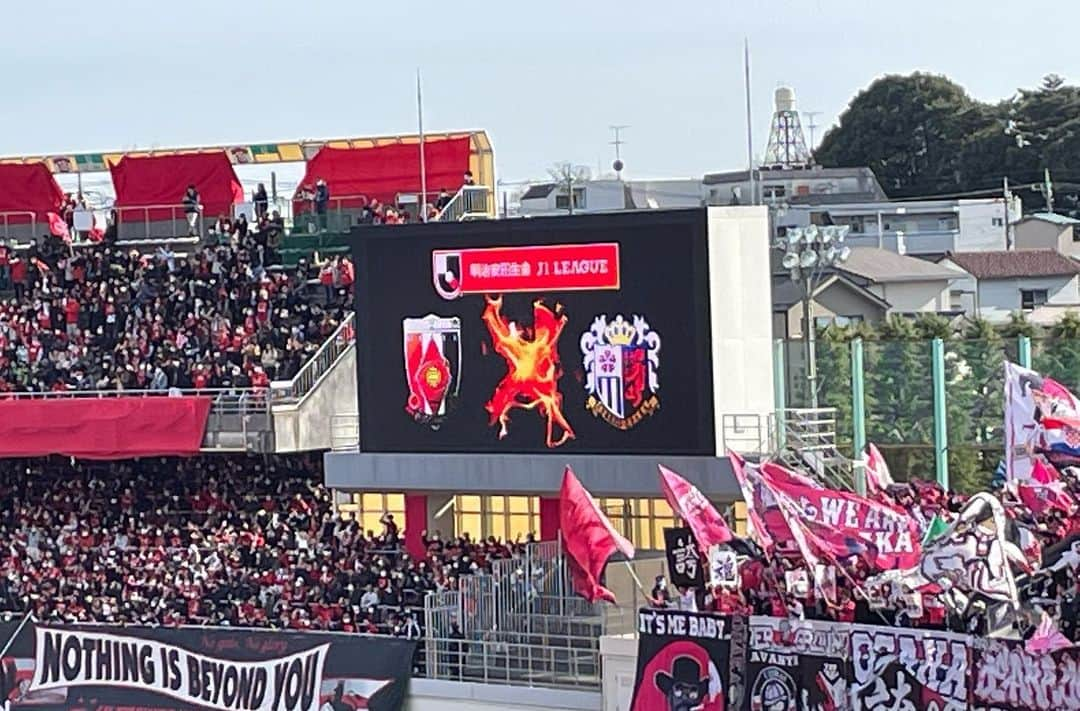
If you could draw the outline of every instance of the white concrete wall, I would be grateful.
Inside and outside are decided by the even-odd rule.
[[[1004,225],[1005,209],[1002,200],[980,201],[959,201],[959,221],[960,231],[954,250],[959,252],[972,251],[989,251],[1006,249],[1006,231]],[[996,221],[1003,224],[995,225]]]
[[[602,685],[603,711],[629,711],[632,698],[636,674],[637,652],[637,639],[631,634],[617,636],[607,635],[600,638],[600,649],[602,669]]]
[[[331,448],[331,420],[334,415],[354,414],[358,412],[356,373],[356,347],[352,347],[337,359],[337,361],[302,402],[297,405],[282,405],[273,407],[275,449],[278,453],[312,451]]]
[[[595,691],[585,691],[537,688],[432,680],[415,678],[410,681],[409,693],[404,708],[408,711],[600,711],[602,702],[601,692]]]
[[[1047,304],[1080,304],[1080,276],[1055,276],[1034,278],[989,280],[980,280],[978,286],[978,306],[980,315],[990,321],[999,322],[1007,321],[1011,313],[1021,309],[1021,290],[1030,290],[1047,289]]]
[[[943,279],[936,281],[906,282],[898,282],[874,285],[872,290],[891,304],[891,312],[903,313],[916,312],[934,312],[948,309],[949,283]]]
[[[772,346],[769,259],[770,239],[767,207],[712,207],[708,209],[708,238],[713,380],[717,454],[723,454],[722,415],[752,413],[764,416],[773,410]]]

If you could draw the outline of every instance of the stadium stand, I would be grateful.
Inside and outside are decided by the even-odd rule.
[[[232,215],[232,206],[244,200],[242,188],[225,151],[209,153],[187,153],[159,156],[126,156],[110,168],[116,195],[114,209],[116,216],[118,241],[133,241],[167,237],[176,238],[202,236],[206,219]],[[186,199],[188,188],[194,188],[196,200],[189,203]],[[189,222],[189,215],[197,215],[196,223]]]
[[[270,228],[242,234],[236,230],[226,243],[180,254],[163,245],[151,256],[107,241],[71,252],[59,239],[11,258],[10,279],[14,297],[0,304],[0,392],[94,390],[150,390],[264,387],[272,380],[291,378],[351,309],[352,266],[346,258],[336,257],[318,266],[303,260],[294,268],[283,268],[270,244]]]

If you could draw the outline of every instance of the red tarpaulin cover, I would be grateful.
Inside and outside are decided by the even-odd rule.
[[[215,220],[220,214],[231,215],[231,205],[244,200],[242,188],[225,151],[172,155],[137,157],[124,157],[110,168],[116,195],[116,206],[120,208],[154,206],[176,206],[176,210],[160,209],[150,211],[150,220],[184,219],[182,204],[187,185],[196,185],[206,220]],[[122,210],[121,220],[132,221],[145,219],[143,210]]]
[[[419,144],[393,144],[377,147],[346,149],[324,147],[307,163],[305,175],[298,188],[295,198],[297,212],[310,210],[310,201],[300,199],[303,190],[313,190],[317,179],[325,180],[331,192],[330,209],[362,207],[373,200],[392,204],[397,193],[419,193],[421,189],[419,151]],[[469,137],[425,141],[425,166],[427,177],[428,201],[434,203],[441,188],[445,188],[452,194],[462,187],[464,174],[469,168],[471,146]]]
[[[47,223],[47,213],[60,211],[64,196],[63,192],[44,163],[33,163],[29,164],[0,164],[0,213],[21,212],[33,212],[39,223]],[[7,215],[7,224],[29,224],[31,218],[27,215]],[[4,223],[4,217],[0,217],[0,224]]]
[[[198,453],[203,439],[211,403],[208,397],[131,397],[35,400],[0,400],[0,457],[35,457],[56,454],[92,459],[117,459],[150,456],[193,455]]]

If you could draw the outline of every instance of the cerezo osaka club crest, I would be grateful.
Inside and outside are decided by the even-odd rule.
[[[643,316],[633,315],[629,321],[620,314],[609,320],[607,315],[598,315],[593,321],[589,330],[582,334],[580,342],[586,379],[586,409],[618,429],[629,430],[659,408],[659,373],[661,341],[660,335],[651,328]]]

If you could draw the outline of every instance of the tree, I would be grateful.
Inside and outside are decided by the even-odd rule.
[[[1040,350],[1033,359],[1036,370],[1061,381],[1075,391],[1080,384],[1080,315],[1073,311],[1067,311],[1051,329],[1050,338],[1044,341]]]
[[[1031,338],[1037,336],[1039,332],[1038,326],[1029,322],[1026,316],[1023,312],[1018,311],[1010,314],[1008,323],[1001,327],[1001,335],[1007,338],[1016,338],[1021,336],[1025,336]]]
[[[1020,89],[1014,97],[995,103],[982,103],[969,97],[961,87],[942,76],[917,73],[906,76],[890,75],[877,80],[856,95],[840,117],[839,125],[826,134],[814,157],[824,166],[870,166],[888,195],[895,197],[952,193],[1000,194],[1005,176],[1010,179],[1012,188],[1024,200],[1026,210],[1044,209],[1047,198],[1042,187],[1045,168],[1052,175],[1055,211],[1080,217],[1080,111],[1080,88],[1065,83],[1064,78],[1050,73],[1033,89]]]
[[[969,323],[960,340],[953,342],[951,350],[957,358],[955,369],[964,374],[958,383],[950,380],[948,390],[950,475],[954,489],[968,494],[988,489],[992,473],[1003,453],[1002,406],[1004,371],[1004,341],[991,324],[979,317]],[[954,406],[962,409],[965,415],[954,424]],[[964,425],[963,431],[953,429]]]
[[[975,101],[958,85],[942,76],[915,73],[908,76],[889,75],[876,80],[866,89],[858,93],[840,117],[839,125],[827,132],[815,153],[815,158],[824,166],[870,167],[887,193],[892,197],[930,194],[938,192],[955,192],[960,184],[959,164],[960,148],[966,136],[985,127],[993,120],[985,105]]]
[[[867,406],[867,431],[869,440],[885,446],[897,445],[889,459],[896,475],[902,480],[913,478],[927,478],[933,467],[932,433],[933,429],[932,380],[930,376],[931,354],[929,342],[921,338],[913,319],[891,314],[877,329],[879,342],[867,349],[874,364],[865,368],[866,393],[873,404]]]

